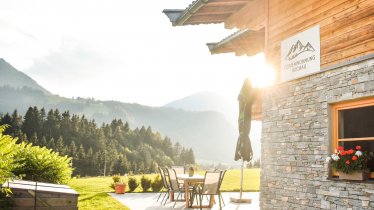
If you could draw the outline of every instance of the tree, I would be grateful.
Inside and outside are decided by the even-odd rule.
[[[71,157],[73,158],[73,161],[77,156],[77,148],[74,141],[72,141],[68,148],[67,154]]]
[[[39,145],[39,143],[37,133],[34,133],[30,140],[30,142],[34,145]]]
[[[66,153],[65,147],[64,145],[64,141],[62,137],[60,136],[57,141],[54,148],[54,151],[58,152],[61,155],[65,155]]]
[[[13,132],[13,128],[11,126],[12,126],[11,123],[12,123],[11,116],[7,113],[1,117],[0,121],[0,125],[8,125],[7,127],[9,128],[7,129],[4,131],[3,131],[5,135],[11,134]],[[10,128],[9,127],[10,124]]]
[[[45,147],[43,146],[47,146],[47,142],[45,136],[43,136],[40,142],[40,146]]]

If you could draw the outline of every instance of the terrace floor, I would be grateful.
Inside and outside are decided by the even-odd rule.
[[[159,193],[132,193],[120,194],[108,193],[113,197],[123,204],[130,208],[132,210],[178,210],[191,209],[185,207],[185,202],[177,202],[175,208],[173,208],[174,202],[168,201],[165,206],[160,204],[160,201],[156,202]],[[226,192],[222,193],[224,201],[226,205],[221,209],[226,210],[259,210],[259,192],[249,192],[243,193],[243,197],[252,199],[252,203],[236,203],[230,202],[230,197],[238,197],[240,193],[234,192]],[[219,209],[219,204],[217,203],[213,206],[212,210],[216,210]],[[207,202],[204,198],[203,204],[204,206],[204,201]],[[202,209],[207,209],[206,207]]]

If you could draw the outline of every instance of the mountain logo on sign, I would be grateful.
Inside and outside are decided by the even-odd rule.
[[[292,45],[288,53],[285,58],[286,59],[290,61],[291,60],[292,60],[301,54],[305,52],[310,51],[312,52],[315,51],[315,50],[312,45],[308,42],[305,46],[299,40],[294,44]]]

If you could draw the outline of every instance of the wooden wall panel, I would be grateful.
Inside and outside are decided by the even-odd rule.
[[[280,68],[280,45],[281,41],[287,38],[318,24],[320,25],[321,39],[321,67],[325,67],[350,60],[365,55],[374,53],[374,0],[291,0],[287,1],[281,0],[269,0],[269,28],[268,53],[267,58],[270,63],[276,68],[279,74]]]

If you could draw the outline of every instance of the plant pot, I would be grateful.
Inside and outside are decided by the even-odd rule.
[[[116,183],[115,186],[115,193],[118,194],[124,194],[126,190],[126,184],[124,184]]]
[[[191,166],[188,171],[189,178],[190,176],[191,178],[194,174],[194,170]]]
[[[369,171],[355,171],[349,174],[347,174],[343,172],[339,172],[339,178],[345,180],[356,180],[360,181],[367,180],[369,177]]]

